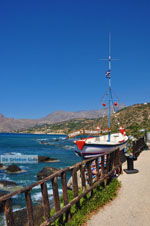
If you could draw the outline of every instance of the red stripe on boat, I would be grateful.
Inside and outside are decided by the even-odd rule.
[[[121,143],[125,142],[125,140],[121,140],[121,141],[118,142]]]
[[[85,141],[83,140],[80,140],[76,141],[76,144],[79,150],[82,150],[85,144]]]

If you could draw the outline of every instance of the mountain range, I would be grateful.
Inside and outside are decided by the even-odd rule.
[[[80,127],[82,123],[81,124],[82,120],[84,125],[85,124],[84,119],[86,120],[87,124],[87,129],[89,126],[91,121],[94,124],[98,122],[92,120],[96,119],[100,119],[97,121],[103,121],[102,124],[106,124],[107,120],[105,116],[106,116],[107,112],[107,108],[106,108],[99,110],[81,111],[75,112],[59,111],[51,113],[46,116],[39,119],[20,119],[8,118],[1,114],[0,115],[0,132],[11,132],[22,131],[34,128],[39,128],[39,131],[42,127],[43,126],[50,125],[50,130],[55,131],[59,130],[61,126],[66,128],[70,131],[77,127]],[[123,105],[117,110],[119,111],[114,114],[112,111],[112,124],[116,125],[116,117],[120,119],[118,120],[126,127],[128,127],[138,125],[148,126],[150,118],[150,103],[146,103],[148,104],[137,104],[130,106],[126,107]],[[68,123],[71,123],[69,124],[70,128],[68,127]],[[76,123],[75,119],[77,119]],[[61,123],[60,125],[57,123]]]
[[[94,130],[98,127],[100,126],[101,130],[106,130],[108,127],[108,120],[106,116],[106,112],[102,112],[104,117],[96,117],[100,114],[97,115],[95,111],[93,115],[90,114],[93,112],[91,112],[87,114],[87,118],[85,118],[85,114],[81,114],[77,113],[70,115],[70,117],[76,117],[73,119],[68,119],[68,114],[65,114],[64,121],[52,123],[50,124],[46,123],[39,125],[37,125],[27,130],[21,132],[34,133],[51,133],[56,134],[54,133],[68,134],[77,131],[81,129]],[[111,117],[111,130],[115,132],[118,131],[119,126],[123,126],[129,134],[137,135],[138,137],[140,129],[145,131],[150,131],[150,103],[146,103],[144,104],[136,104],[131,106],[125,107],[124,108],[119,110],[115,113],[112,112]],[[54,120],[58,120],[58,115],[60,114],[53,115],[57,116]],[[64,116],[62,113],[59,115]],[[83,118],[80,117],[82,116]],[[91,118],[89,117],[92,116]]]
[[[11,132],[30,128],[34,126],[45,124],[51,124],[77,118],[98,118],[104,115],[106,115],[106,109],[103,109],[101,110],[82,111],[74,112],[60,111],[54,112],[42,118],[38,119],[20,119],[8,118],[6,117],[2,114],[0,114],[0,132]]]

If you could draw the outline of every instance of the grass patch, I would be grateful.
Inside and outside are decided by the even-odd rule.
[[[71,219],[68,223],[63,224],[63,225],[68,226],[77,226],[81,225],[86,222],[89,216],[89,214],[97,210],[104,205],[115,198],[120,187],[120,182],[116,179],[114,179],[111,183],[104,188],[101,186],[100,186],[95,189],[94,190],[92,196],[87,195],[86,198],[82,198],[80,201],[80,209],[75,206],[77,205],[74,205],[71,209],[72,218]],[[73,199],[73,195],[72,191],[69,191],[69,199],[71,200]],[[59,226],[57,225],[61,225],[59,221],[57,219],[52,225]]]

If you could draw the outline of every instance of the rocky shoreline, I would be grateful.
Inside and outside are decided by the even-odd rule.
[[[16,182],[8,180],[0,180],[0,196],[2,196],[4,192],[5,195],[5,192],[8,193],[15,191],[21,188]],[[7,165],[3,165],[5,164],[0,163],[0,171],[5,174],[18,174],[28,172],[25,170],[21,169],[21,167],[20,167],[15,164]],[[37,176],[37,180],[39,180],[57,171],[59,169],[48,166],[46,167],[45,167],[39,172],[34,176]],[[59,162],[59,160],[54,158],[51,158],[47,156],[38,156],[38,164],[44,163],[48,163]]]

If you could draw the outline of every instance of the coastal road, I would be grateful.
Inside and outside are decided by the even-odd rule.
[[[86,225],[89,226],[150,226],[150,149],[142,152],[138,158],[138,160],[134,162],[134,168],[139,170],[139,173],[135,174],[126,174],[125,172],[118,178],[121,182],[121,188],[116,199],[111,202],[102,208],[95,214],[88,221]],[[126,163],[123,166],[124,170],[126,167]]]

